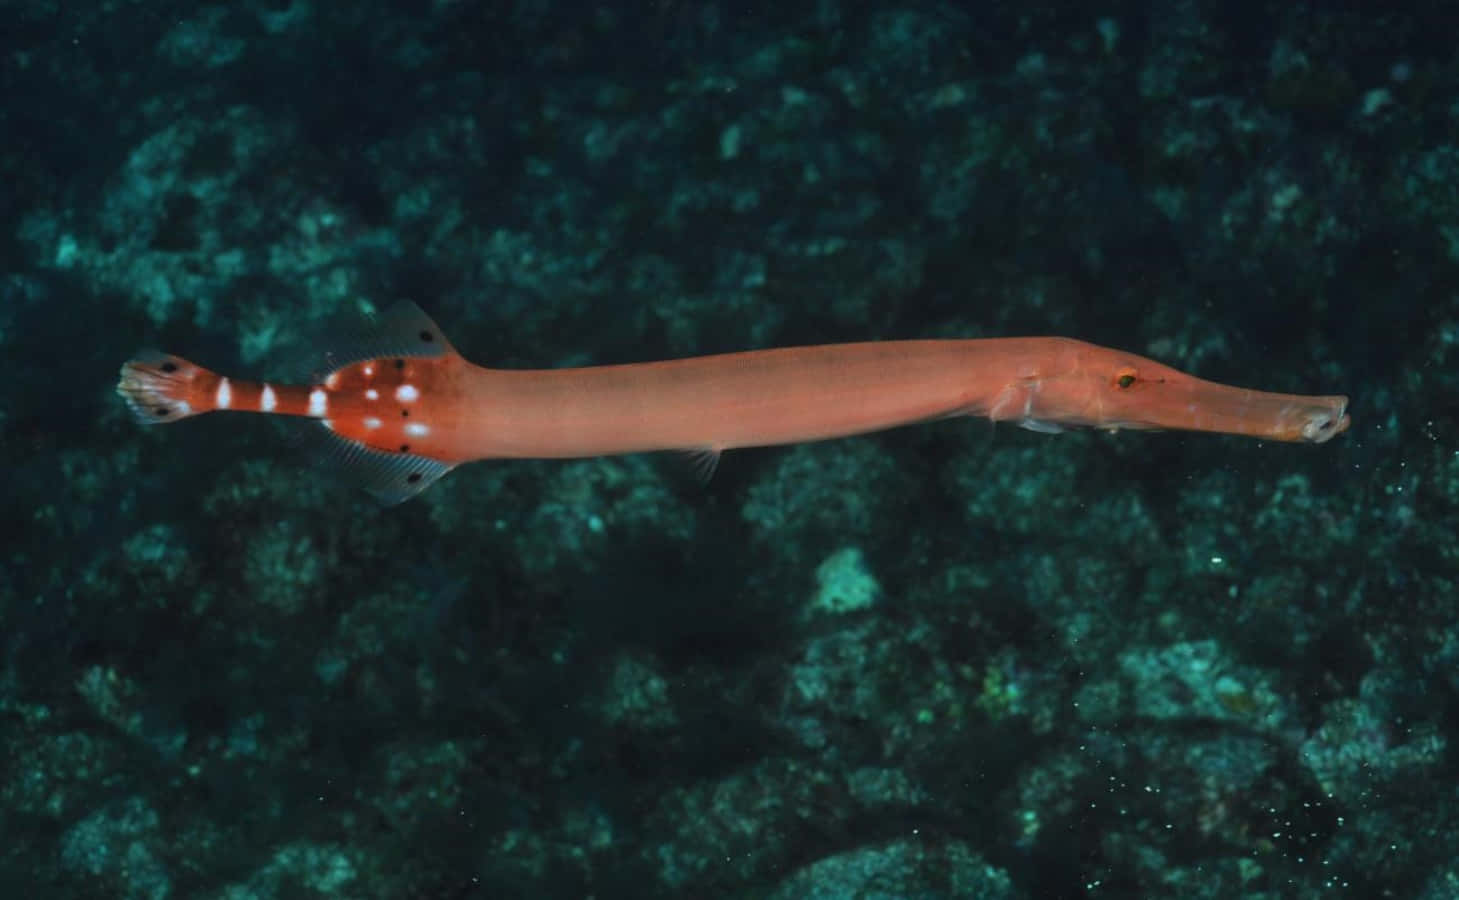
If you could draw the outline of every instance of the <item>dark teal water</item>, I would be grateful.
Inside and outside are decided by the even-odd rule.
[[[0,340],[7,363],[0,420],[5,520],[0,593],[0,893],[43,898],[1002,898],[1451,897],[1459,874],[1459,805],[1454,797],[1459,493],[1459,65],[1445,4],[1295,9],[1288,4],[1022,5],[660,2],[634,5],[289,2],[52,4],[8,3],[0,36]],[[1351,395],[1352,430],[1319,447],[1184,432],[1043,434],[961,419],[817,445],[727,453],[707,487],[657,457],[475,463],[402,506],[381,509],[260,417],[214,416],[143,429],[113,393],[118,366],[141,346],[161,347],[238,376],[280,378],[316,363],[346,322],[405,296],[421,304],[469,359],[506,368],[629,362],[798,343],[1056,333],[1130,350],[1217,381],[1276,391]]]

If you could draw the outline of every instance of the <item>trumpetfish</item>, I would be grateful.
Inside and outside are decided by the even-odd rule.
[[[332,370],[308,384],[279,384],[229,378],[176,355],[146,352],[123,364],[117,390],[139,422],[151,425],[224,410],[315,419],[333,438],[357,481],[384,503],[398,503],[414,496],[460,463],[497,458],[574,458],[668,450],[691,452],[707,476],[723,450],[830,439],[956,416],[975,415],[1047,433],[1074,427],[1205,431],[1287,442],[1323,443],[1349,428],[1348,397],[1292,395],[1239,388],[1201,379],[1138,355],[1069,338],[1047,337],[885,341],[767,349],[644,363],[536,370],[492,369],[473,364],[458,353],[431,319],[414,304],[402,301],[383,314],[371,339],[331,360]]]

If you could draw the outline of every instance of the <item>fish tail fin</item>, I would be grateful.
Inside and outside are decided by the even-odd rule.
[[[217,374],[180,357],[151,350],[140,353],[122,366],[116,391],[124,400],[135,419],[142,424],[162,424],[210,411],[215,407],[199,401],[199,382],[217,382]]]

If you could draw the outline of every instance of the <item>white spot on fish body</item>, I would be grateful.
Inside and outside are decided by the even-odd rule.
[[[395,389],[395,397],[398,402],[405,403],[413,402],[419,398],[419,392],[417,388],[409,384],[402,384]]]
[[[377,429],[382,426],[382,421],[376,417],[365,417],[363,420],[363,425],[368,429]]]
[[[228,378],[224,377],[220,379],[216,390],[215,399],[215,405],[218,410],[226,410],[231,407],[232,399],[231,386]]]
[[[322,418],[327,414],[328,398],[327,393],[322,389],[316,388],[310,392],[308,400],[308,415],[312,417]]]
[[[365,364],[362,369],[363,374],[367,377],[373,377],[375,371],[373,364]]]
[[[374,388],[366,389],[365,395],[367,399],[373,401],[378,399],[379,395],[378,391]]]
[[[325,386],[331,389],[337,388],[339,381],[339,372],[336,370],[328,375],[325,380]]]
[[[260,409],[264,412],[270,412],[274,411],[277,405],[277,397],[275,391],[271,386],[264,384],[260,396]]]
[[[423,437],[429,434],[430,428],[424,424],[416,423],[411,423],[406,425],[404,429],[407,434],[416,437]]]

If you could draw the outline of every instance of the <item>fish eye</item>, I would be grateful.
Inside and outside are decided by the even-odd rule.
[[[1120,372],[1115,379],[1115,383],[1122,389],[1126,389],[1132,386],[1136,382],[1137,378],[1135,371],[1131,369],[1127,369]]]

